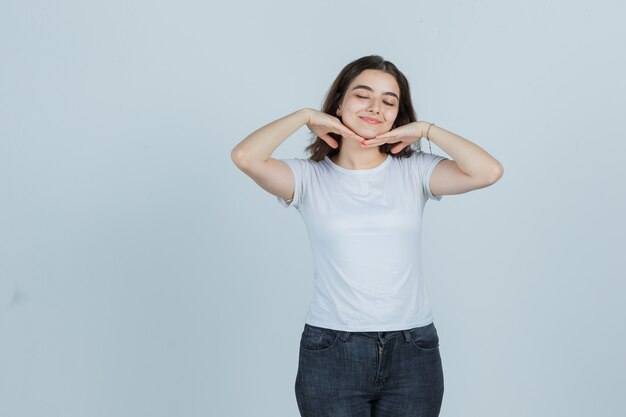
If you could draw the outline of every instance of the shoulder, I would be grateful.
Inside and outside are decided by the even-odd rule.
[[[448,158],[440,155],[422,151],[423,150],[418,150],[412,154],[410,158],[414,164],[416,164],[419,168],[423,168],[427,169],[435,165],[439,162],[443,160]]]
[[[319,161],[315,161],[307,158],[285,158],[279,160],[287,164],[292,170],[296,175],[306,177],[304,176],[315,174],[319,172],[323,172],[326,167],[324,160]]]
[[[429,156],[420,150],[417,150],[408,155],[396,156],[392,155],[394,163],[401,166],[406,167],[410,169],[414,169],[428,162]]]

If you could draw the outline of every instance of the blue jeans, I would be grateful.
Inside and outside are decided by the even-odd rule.
[[[305,324],[300,341],[299,363],[295,384],[295,390],[297,403],[301,417],[435,417],[439,415],[443,397],[444,386],[443,371],[439,348],[439,339],[434,323],[405,330],[382,332],[346,332]]]

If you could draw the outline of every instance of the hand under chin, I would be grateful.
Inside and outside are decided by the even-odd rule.
[[[371,139],[375,137],[379,134],[384,133],[375,129],[365,129],[361,127],[355,127],[346,125],[348,128],[361,137],[365,139]]]

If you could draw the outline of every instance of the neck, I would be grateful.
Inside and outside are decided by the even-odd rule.
[[[380,147],[368,148],[362,148],[360,144],[349,139],[342,139],[342,143],[339,152],[330,158],[333,162],[342,167],[348,169],[353,169],[357,170],[362,169],[369,169],[377,166],[386,160],[387,154],[380,152]]]

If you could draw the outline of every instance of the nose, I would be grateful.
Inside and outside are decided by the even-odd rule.
[[[371,112],[379,113],[379,105],[378,101],[374,100],[369,106],[368,111],[373,111]]]

